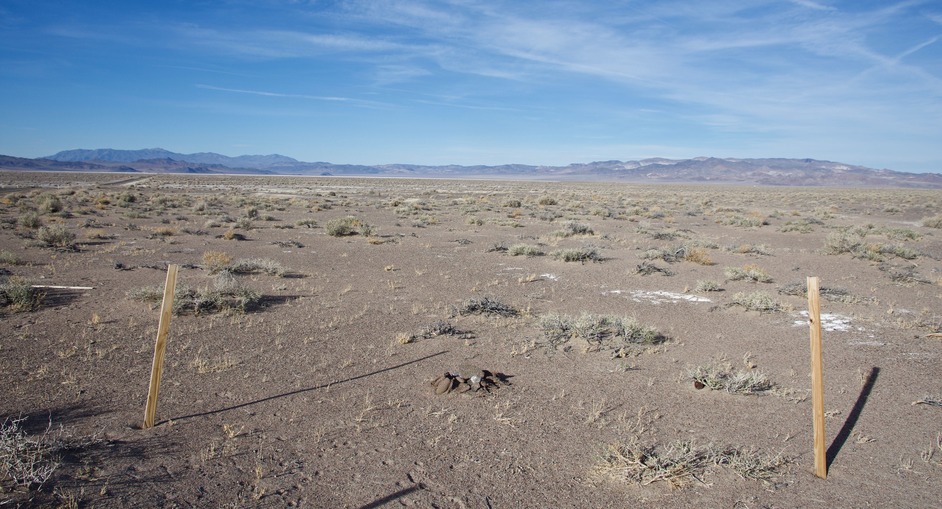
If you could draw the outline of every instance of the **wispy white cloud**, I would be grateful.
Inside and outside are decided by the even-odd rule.
[[[256,90],[232,88],[201,84],[194,85],[200,89],[216,91],[239,94],[244,94],[265,97],[310,100],[341,103],[348,103],[352,105],[366,107],[382,107],[387,108],[392,106],[387,103],[340,96],[324,96],[305,94],[299,94],[275,92]]]

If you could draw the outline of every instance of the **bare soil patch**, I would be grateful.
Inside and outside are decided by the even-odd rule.
[[[30,439],[47,445],[36,460],[56,467],[39,482],[3,473],[0,505],[76,507],[799,507],[938,507],[942,501],[942,315],[942,195],[938,191],[803,189],[539,182],[151,175],[130,179],[113,175],[0,173],[0,417],[18,428],[4,442]],[[825,482],[812,476],[810,366],[804,280],[819,275],[823,288],[826,421],[831,473]],[[155,428],[140,430],[158,318],[159,295],[168,263],[182,266]]]

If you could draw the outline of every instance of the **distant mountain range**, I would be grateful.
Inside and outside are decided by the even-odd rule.
[[[429,166],[405,164],[365,165],[343,165],[324,162],[304,162],[282,155],[246,155],[231,157],[214,153],[181,154],[158,148],[141,150],[85,149],[63,151],[45,158],[31,159],[0,155],[0,170],[113,172],[132,173],[174,173],[264,175],[356,176],[436,178],[478,178],[583,181],[702,183],[779,186],[888,187],[929,188],[942,189],[942,173],[908,173],[809,159],[759,158],[753,159],[701,157],[689,159],[652,158],[634,161],[608,161],[570,164],[566,166],[539,166],[515,164],[492,166],[463,166],[457,165]]]

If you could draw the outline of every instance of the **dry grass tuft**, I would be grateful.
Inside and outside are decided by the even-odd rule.
[[[765,393],[774,389],[774,385],[763,373],[752,370],[735,370],[729,362],[717,364],[712,364],[696,366],[688,369],[686,375],[687,381],[693,381],[696,387],[714,390],[723,390],[729,393],[748,395]]]
[[[701,482],[708,468],[717,466],[731,469],[743,478],[772,484],[788,461],[780,455],[770,456],[752,448],[718,447],[712,444],[697,446],[691,441],[672,442],[665,447],[659,447],[655,444],[643,444],[636,436],[627,442],[609,445],[596,468],[597,473],[616,480],[646,485],[658,482],[665,482],[672,488],[684,487],[694,481]]]

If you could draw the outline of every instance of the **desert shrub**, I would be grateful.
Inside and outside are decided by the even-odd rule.
[[[245,235],[237,232],[232,228],[228,228],[220,237],[226,240],[235,240],[240,241],[246,239]]]
[[[37,233],[36,238],[46,247],[50,247],[65,250],[74,250],[75,246],[74,242],[75,238],[75,233],[67,229],[64,225],[58,224],[40,227]]]
[[[717,292],[722,291],[722,287],[718,282],[711,280],[698,280],[695,287],[695,291],[700,292]]]
[[[827,287],[823,286],[819,288],[819,295],[829,301],[833,301],[847,303],[851,304],[860,302],[865,299],[853,295],[848,291],[844,289]],[[807,288],[806,283],[802,282],[788,283],[777,290],[779,294],[801,297],[807,297]]]
[[[160,226],[154,228],[154,237],[168,237],[176,235],[178,232],[177,228],[168,226]]]
[[[770,249],[766,246],[762,244],[757,245],[747,244],[743,244],[736,246],[726,246],[725,250],[741,254],[751,254],[767,256],[771,254]]]
[[[538,200],[538,204],[544,206],[548,206],[557,205],[558,201],[554,198],[550,196],[543,195]]]
[[[881,228],[876,230],[871,224],[864,227],[858,227],[830,233],[825,240],[824,253],[832,255],[848,253],[857,258],[875,261],[883,261],[886,256],[893,256],[909,260],[917,258],[921,253],[900,244],[864,243],[864,237],[869,234],[882,234],[892,238],[919,238],[910,236],[903,230]],[[916,235],[913,231],[912,235]]]
[[[497,242],[490,245],[485,251],[488,252],[507,252],[509,249],[505,244],[500,242]]]
[[[942,229],[942,214],[940,214],[931,217],[927,217],[922,220],[922,226],[931,228]]]
[[[586,261],[599,262],[603,261],[603,258],[597,249],[593,247],[584,247],[580,248],[572,248],[557,250],[551,253],[554,259],[566,262],[579,262],[584,264]]]
[[[0,281],[0,306],[8,308],[13,312],[31,311],[39,307],[44,297],[43,293],[32,287],[28,280],[18,277],[12,277]]]
[[[825,241],[824,251],[826,254],[835,255],[846,253],[853,253],[860,249],[862,245],[862,237],[845,230],[843,231],[829,233]]]
[[[577,235],[593,235],[594,233],[593,229],[588,225],[574,221],[570,221],[565,223],[562,230],[555,232],[554,235],[558,237],[569,237]]]
[[[634,317],[605,315],[596,315],[584,313],[577,317],[555,314],[548,314],[540,317],[539,325],[548,344],[554,348],[564,344],[573,339],[580,339],[586,341],[592,349],[618,349],[634,345],[646,345],[663,343],[668,339],[652,327],[646,326],[637,321]]]
[[[60,439],[52,432],[51,423],[41,435],[31,437],[22,426],[24,418],[7,418],[0,426],[0,488],[0,492],[6,493],[11,492],[16,488],[25,488],[31,490],[39,490],[50,479],[60,463],[59,451],[61,447]]]
[[[539,247],[527,244],[516,244],[509,247],[506,252],[512,256],[525,256],[529,257],[536,256],[542,256],[544,253]]]
[[[484,297],[480,299],[472,298],[464,302],[461,306],[453,307],[452,311],[452,315],[469,315],[474,314],[495,315],[509,317],[514,317],[520,314],[518,310],[511,306],[489,297]]]
[[[40,210],[46,213],[52,214],[60,212],[63,210],[63,204],[60,198],[57,196],[49,194],[43,194],[39,200],[39,204]]]
[[[22,261],[16,254],[6,250],[0,250],[0,263],[7,265],[21,265]]]
[[[694,247],[689,249],[688,249],[684,256],[684,260],[689,262],[696,263],[696,264],[709,266],[714,264],[707,250],[700,247]]]
[[[353,216],[346,216],[348,217],[335,218],[328,221],[326,225],[326,230],[328,235],[336,237],[358,235],[371,236],[374,232],[374,228],[365,222]]]
[[[744,479],[771,483],[780,475],[780,471],[789,461],[780,455],[770,456],[751,448],[719,447],[712,444],[701,447],[689,441],[672,442],[665,447],[659,447],[655,444],[643,444],[635,434],[626,443],[611,444],[603,454],[600,462],[596,467],[596,472],[618,481],[647,485],[657,482],[664,482],[673,488],[680,488],[695,480],[701,480],[709,467],[727,467]]]
[[[724,269],[724,274],[727,279],[731,281],[745,280],[753,282],[758,282],[769,283],[774,280],[769,276],[765,270],[754,264],[746,264],[742,268],[732,267],[728,267]]]
[[[769,224],[767,218],[759,212],[751,212],[748,216],[740,214],[728,214],[721,217],[717,220],[717,223],[727,225],[748,228],[757,228]]]
[[[287,269],[277,261],[269,259],[255,258],[250,259],[241,259],[234,262],[225,269],[231,272],[237,274],[260,273],[276,276],[283,276],[287,273]]]
[[[740,306],[750,311],[769,312],[781,311],[784,307],[770,295],[764,292],[758,291],[748,294],[741,292],[735,294],[728,305],[731,306]]]
[[[211,251],[205,251],[202,255],[203,264],[210,270],[210,273],[216,273],[226,268],[233,261],[233,257],[227,253],[220,251],[209,250]]]
[[[245,230],[250,230],[254,227],[252,219],[247,217],[243,217],[236,221],[234,227]]]
[[[523,205],[519,199],[507,199],[503,204],[504,207],[515,208],[519,208]]]
[[[304,219],[296,221],[295,225],[299,227],[315,228],[317,225],[317,221],[313,219]]]
[[[261,293],[243,287],[236,282],[221,281],[217,275],[216,288],[212,289],[206,288],[192,289],[182,285],[176,285],[174,293],[172,314],[179,315],[191,310],[196,315],[207,313],[227,312],[232,311],[244,313],[251,311],[258,307],[262,301]],[[129,299],[151,304],[159,304],[163,298],[164,289],[162,285],[131,289],[126,293]]]
[[[35,212],[29,211],[20,216],[16,223],[23,228],[32,229],[36,229],[42,226],[42,221],[39,215]]]
[[[671,270],[659,267],[653,263],[646,260],[644,260],[633,269],[632,273],[638,275],[647,276],[655,273],[659,273],[665,276],[673,276],[674,274]]]
[[[779,231],[785,233],[791,232],[795,232],[804,234],[806,233],[810,233],[814,231],[812,224],[808,220],[800,219],[802,220],[788,221],[783,225],[779,229]]]
[[[715,363],[688,368],[686,375],[687,379],[694,382],[696,387],[700,388],[704,387],[713,390],[722,390],[735,394],[760,394],[772,390],[774,386],[763,373],[753,370],[737,370],[728,362]]]
[[[442,320],[438,320],[425,326],[419,334],[420,337],[427,339],[435,337],[448,335],[455,336],[468,336],[469,333],[460,330],[450,323]]]

